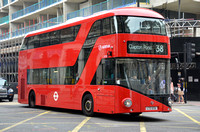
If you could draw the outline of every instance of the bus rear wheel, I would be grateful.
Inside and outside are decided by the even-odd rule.
[[[35,106],[35,93],[36,92],[32,91],[31,92],[29,95],[29,106],[30,108],[34,108]]]
[[[87,94],[83,97],[82,104],[82,109],[83,113],[87,116],[93,116],[94,112],[93,111],[93,98],[91,94]]]

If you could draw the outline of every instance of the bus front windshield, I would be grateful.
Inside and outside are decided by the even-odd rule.
[[[157,59],[117,59],[116,62],[116,83],[117,85],[121,85],[129,88],[132,90],[148,95],[154,95],[169,94],[169,81],[170,71],[169,64],[169,60]]]
[[[152,18],[139,17],[127,16],[117,16],[117,20],[118,32],[121,33],[139,34],[150,34],[159,35],[163,35],[167,36],[166,27],[164,20],[160,19]]]

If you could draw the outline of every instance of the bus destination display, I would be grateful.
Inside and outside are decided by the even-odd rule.
[[[133,54],[150,54],[163,55],[167,55],[168,53],[167,47],[167,43],[152,42],[148,42],[134,41],[128,41],[127,44],[127,52]]]

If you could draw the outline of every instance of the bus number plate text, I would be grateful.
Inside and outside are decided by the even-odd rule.
[[[146,110],[158,110],[158,107],[146,107]]]

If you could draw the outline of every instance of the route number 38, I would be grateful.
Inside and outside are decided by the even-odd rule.
[[[161,53],[164,52],[164,48],[163,45],[156,45],[156,51],[157,53]]]

